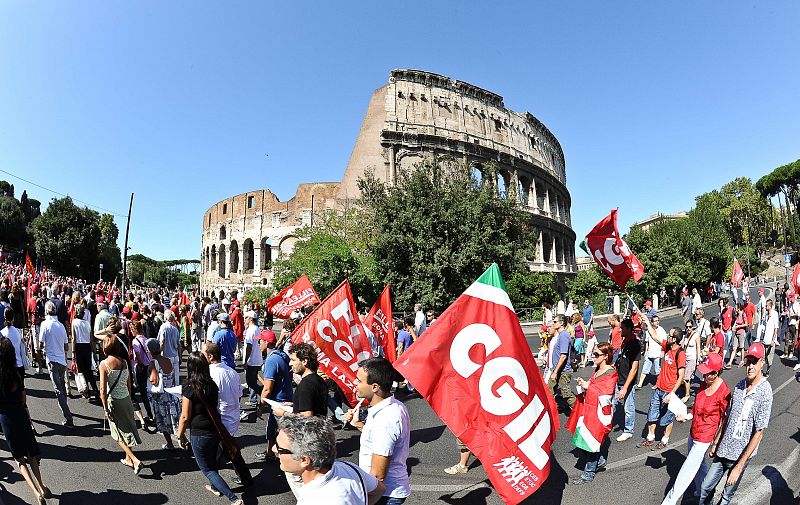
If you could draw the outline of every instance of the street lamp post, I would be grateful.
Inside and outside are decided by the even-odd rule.
[[[103,263],[101,263],[99,264],[100,276],[99,274],[100,279],[98,280],[102,281],[102,275],[103,267]]]

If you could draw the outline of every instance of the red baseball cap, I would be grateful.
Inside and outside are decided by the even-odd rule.
[[[755,342],[748,348],[745,358],[750,356],[754,357],[758,359],[763,359],[765,356],[765,350],[763,344],[759,342]]]
[[[652,306],[652,302],[650,300],[646,300],[644,303],[645,306]]]
[[[273,344],[277,341],[275,334],[272,330],[268,329],[263,329],[260,333],[258,337],[260,340],[264,340],[265,341],[269,344]]]
[[[762,287],[763,288],[759,288],[759,294],[763,294],[764,292],[764,288]]]
[[[708,355],[708,356],[704,362],[697,366],[697,370],[702,374],[707,374],[711,372],[718,372],[722,370],[723,366],[723,359],[721,354],[715,352]]]

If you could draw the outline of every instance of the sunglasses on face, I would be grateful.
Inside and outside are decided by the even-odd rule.
[[[280,455],[291,455],[294,453],[290,450],[279,447],[276,443],[275,448],[276,452]]]
[[[594,354],[593,352],[593,357],[597,358],[603,356],[607,355],[606,354],[600,353],[595,352]]]

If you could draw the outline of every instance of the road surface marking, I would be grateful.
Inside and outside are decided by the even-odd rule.
[[[488,483],[483,481],[474,484],[466,485],[462,484],[458,485],[436,485],[414,484],[411,485],[411,490],[418,492],[442,492],[455,494],[461,492],[467,492],[475,489],[486,488],[490,487]]]

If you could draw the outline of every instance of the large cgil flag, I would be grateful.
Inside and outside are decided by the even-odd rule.
[[[550,449],[559,426],[555,403],[534,360],[508,296],[497,265],[493,263],[435,322],[394,365],[415,387],[458,438],[481,460],[492,483],[506,503],[517,504],[540,488],[550,472]]]
[[[269,312],[282,319],[288,318],[294,310],[307,306],[319,303],[320,299],[314,290],[310,282],[304,273],[297,281],[283,289],[282,291],[268,301],[267,306]]]
[[[390,290],[390,286],[387,285],[374,305],[364,320],[364,325],[374,333],[383,349],[384,355],[390,362],[394,363],[396,356],[396,347]]]
[[[636,281],[640,280],[644,271],[643,265],[632,252],[620,235],[617,228],[617,210],[612,210],[610,214],[596,225],[589,233],[580,245],[609,276],[616,282],[619,287],[624,289],[628,281],[631,277]]]
[[[339,385],[351,406],[355,406],[357,401],[354,381],[359,362],[372,356],[370,347],[362,324],[356,311],[349,283],[346,279],[303,320],[290,336],[293,343],[305,342],[311,344],[317,352],[320,370]]]
[[[573,444],[577,447],[589,452],[598,452],[605,438],[611,430],[611,423],[613,414],[612,401],[618,376],[615,371],[606,374],[599,378],[592,378],[592,386],[584,393],[579,396],[565,427],[569,431],[573,433]]]
[[[735,287],[739,287],[743,281],[744,275],[743,269],[738,261],[738,259],[734,258],[733,268],[732,273],[731,284]]]

